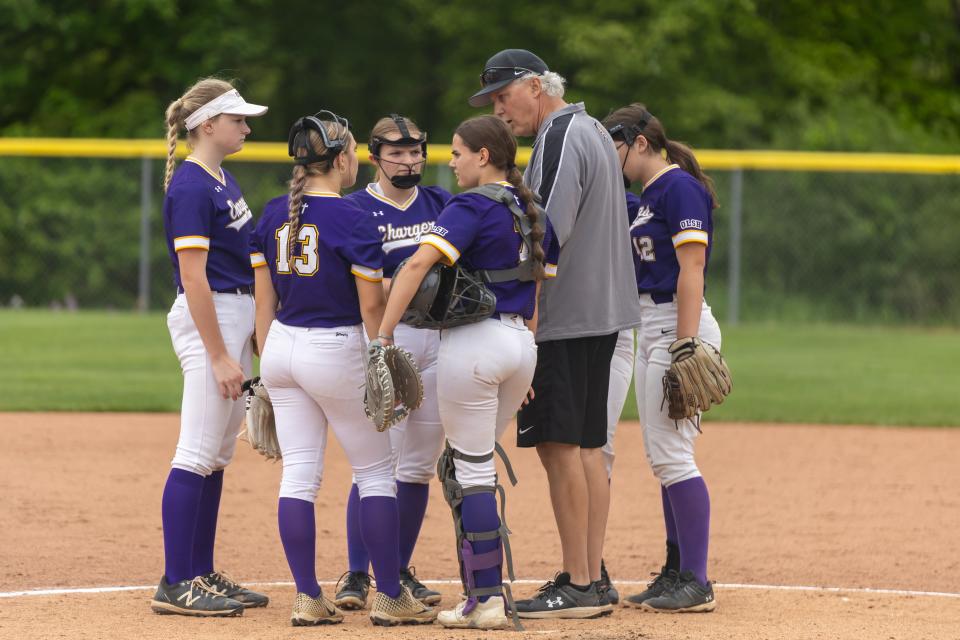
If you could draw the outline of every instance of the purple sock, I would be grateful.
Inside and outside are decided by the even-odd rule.
[[[429,496],[429,484],[412,483],[397,481],[397,498],[399,517],[399,561],[402,568],[409,567],[412,556],[424,518]]]
[[[214,569],[214,549],[219,508],[222,491],[224,471],[222,469],[213,473],[205,478],[201,495],[193,548],[192,572],[196,575],[205,575],[211,573]]]
[[[314,504],[308,501],[292,498],[280,497],[278,508],[278,520],[280,536],[288,563],[298,591],[314,598],[320,594],[321,589],[316,577],[315,558],[316,537]]]
[[[461,515],[464,532],[475,533],[493,531],[499,528],[501,523],[498,512],[495,494],[485,492],[465,496],[461,505]],[[499,586],[502,582],[502,559],[499,564],[473,572],[474,585],[479,588]],[[488,552],[497,552],[500,548],[501,541],[499,537],[492,540],[477,541],[465,543],[472,547],[472,554],[479,555]],[[483,596],[478,599],[485,602],[490,596]],[[491,564],[480,562],[481,566]]]
[[[162,515],[165,561],[165,575],[168,583],[173,583],[193,578],[197,575],[193,573],[193,557],[194,539],[204,481],[204,476],[173,467],[170,472],[163,492],[161,509]]]
[[[677,527],[675,518],[671,504],[670,496],[666,487],[661,484],[661,495],[667,542],[676,545],[678,540],[677,535]]]
[[[671,485],[668,489],[670,503],[676,519],[680,558],[681,571],[692,571],[698,582],[705,586],[707,580],[706,574],[709,536],[710,503],[707,487],[702,477],[696,477]]]
[[[346,512],[346,522],[348,557],[348,567],[351,572],[358,572],[369,573],[369,555],[363,542],[360,521],[360,499],[358,486],[354,483],[349,494]]]
[[[359,509],[360,528],[364,544],[369,553],[378,591],[384,593],[392,598],[398,597],[401,591],[399,579],[399,549],[398,536],[399,522],[396,498],[381,496],[368,496],[360,500]]]

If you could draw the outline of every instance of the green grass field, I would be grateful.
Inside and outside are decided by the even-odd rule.
[[[956,411],[960,374],[954,355],[960,352],[960,330],[779,324],[725,327],[723,350],[733,372],[734,392],[725,404],[713,409],[708,417],[715,420],[951,426],[960,425]],[[176,411],[180,407],[181,379],[162,313],[140,314],[103,312],[55,313],[43,311],[0,311],[0,351],[10,374],[0,399],[0,411]],[[624,411],[624,418],[636,418],[636,407],[631,393]]]

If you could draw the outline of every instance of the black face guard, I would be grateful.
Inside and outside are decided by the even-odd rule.
[[[625,189],[630,189],[632,182],[623,172],[629,151],[636,139],[643,131],[652,117],[650,113],[644,110],[639,121],[635,124],[624,123],[616,124],[606,129],[608,133],[615,142],[618,138],[627,145],[628,149],[621,166],[621,171]]]
[[[388,139],[377,136],[371,138],[368,144],[368,149],[375,160],[380,163],[389,163],[408,168],[409,173],[399,173],[388,179],[395,188],[404,189],[412,188],[420,182],[427,157],[427,133],[422,131],[418,137],[412,136],[402,116],[395,114],[390,114],[400,133],[400,139]],[[423,160],[415,163],[401,163],[383,159],[380,155],[382,145],[399,146],[421,146]]]
[[[323,110],[312,116],[302,117],[295,122],[288,135],[288,153],[297,165],[307,165],[327,160],[331,160],[344,151],[346,147],[349,135],[349,123],[347,119],[339,116],[331,111]],[[326,150],[323,154],[317,154],[310,143],[308,133],[309,129],[315,131],[320,135]],[[339,137],[331,139],[327,131],[326,123],[334,122],[342,127],[342,132]],[[297,155],[300,150],[306,151],[304,155]]]

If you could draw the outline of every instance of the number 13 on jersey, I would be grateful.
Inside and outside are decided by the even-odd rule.
[[[289,274],[293,272],[300,276],[312,276],[317,273],[319,265],[318,245],[319,235],[316,225],[310,224],[304,224],[299,229],[295,243],[300,245],[299,255],[293,255],[294,252],[290,246],[291,224],[288,222],[276,230],[277,248],[277,266],[276,273],[281,274]]]

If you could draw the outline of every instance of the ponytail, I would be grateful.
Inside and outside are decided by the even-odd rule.
[[[545,254],[543,247],[543,241],[545,233],[545,226],[540,224],[540,208],[536,201],[534,193],[523,183],[522,175],[516,165],[510,163],[508,171],[507,180],[517,191],[520,198],[525,203],[525,212],[532,229],[530,236],[532,243],[533,273],[536,281],[541,281],[546,277],[544,268]]]
[[[677,164],[682,169],[700,182],[708,192],[711,198],[712,208],[718,208],[719,205],[713,181],[710,177],[705,174],[695,156],[690,148],[682,143],[668,139],[664,135],[664,148],[669,162]]]
[[[632,130],[629,137],[625,137],[625,130],[613,134],[619,136],[628,144],[633,145],[634,136],[643,136],[648,142],[649,151],[656,154],[666,153],[667,160],[677,165],[701,183],[710,195],[713,208],[719,207],[713,180],[704,173],[690,148],[684,144],[667,138],[664,127],[660,120],[649,113],[643,103],[636,102],[613,111],[602,122],[608,133],[618,125],[629,126]]]

